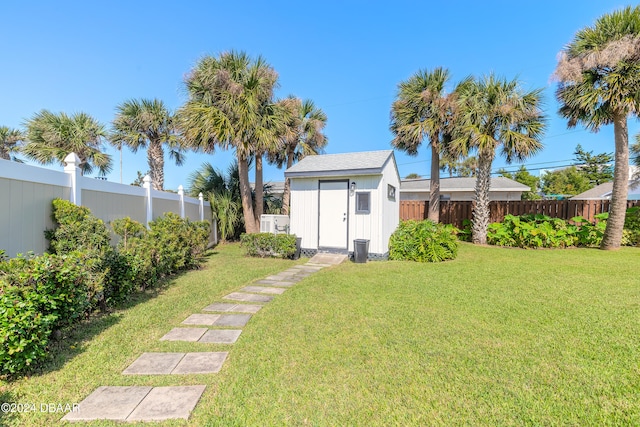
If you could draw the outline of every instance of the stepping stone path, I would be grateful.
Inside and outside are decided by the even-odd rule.
[[[181,323],[187,327],[173,327],[160,341],[182,341],[231,345],[236,342],[243,330],[234,328],[244,327],[264,305],[244,303],[267,303],[303,279],[325,267],[342,263],[347,255],[325,254],[316,254],[307,264],[294,266],[282,272],[257,281],[223,297],[228,302],[215,302],[201,309],[204,313],[193,313]],[[79,409],[64,416],[61,420],[68,421],[114,420],[127,422],[142,421],[159,421],[171,419],[188,419],[205,389],[205,385],[160,387],[142,386],[101,386],[79,404]],[[203,352],[188,353],[144,353],[122,372],[123,375],[163,375],[214,374],[220,371],[229,352]],[[208,327],[188,327],[192,325]]]

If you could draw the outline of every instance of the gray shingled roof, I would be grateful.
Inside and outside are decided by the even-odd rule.
[[[440,178],[440,192],[461,191],[475,191],[476,177],[456,177],[454,178]],[[508,178],[502,177],[491,177],[490,191],[530,191],[530,187]],[[405,180],[401,181],[400,192],[428,192],[430,189],[430,179],[415,179],[413,180]]]
[[[359,175],[363,175],[380,174],[386,164],[393,155],[393,150],[362,152],[308,156],[285,171],[285,176],[290,178],[295,177],[330,176]]]
[[[593,200],[610,199],[613,186],[613,182],[606,182],[584,192],[570,198],[570,200]],[[628,193],[629,199],[637,199],[640,192],[640,180],[630,180],[628,183]]]

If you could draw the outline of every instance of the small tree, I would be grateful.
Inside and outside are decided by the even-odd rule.
[[[588,179],[592,186],[596,186],[613,180],[613,170],[612,163],[614,159],[613,155],[610,153],[602,153],[594,155],[593,151],[585,152],[579,143],[575,150],[576,164],[580,165],[579,170]]]
[[[498,173],[502,176],[516,181],[531,188],[531,190],[526,192],[522,192],[521,199],[524,200],[534,200],[541,199],[541,197],[538,193],[539,185],[540,178],[533,175],[528,171],[524,165],[520,165],[522,166],[515,173],[507,172],[504,168],[499,170]]]

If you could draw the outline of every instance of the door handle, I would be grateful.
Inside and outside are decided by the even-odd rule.
[[[346,213],[343,213],[343,221],[346,221],[347,217]]]

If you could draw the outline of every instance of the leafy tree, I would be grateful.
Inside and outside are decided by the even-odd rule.
[[[440,167],[441,171],[448,171],[450,178],[454,175],[458,177],[475,177],[478,164],[476,156],[458,157],[453,153],[449,153],[445,150],[440,160]]]
[[[573,166],[545,173],[541,178],[542,182],[541,189],[545,195],[553,195],[572,196],[583,192],[593,188],[587,176],[574,166]]]
[[[168,146],[170,158],[179,166],[184,163],[184,156],[180,146],[180,142],[175,130],[174,117],[160,100],[140,99],[142,100],[129,100],[124,102],[117,107],[117,112],[112,124],[114,130],[110,138],[112,144],[119,148],[124,145],[130,148],[134,153],[141,148],[147,148],[149,172],[155,190],[164,190],[164,146]]]
[[[540,179],[529,172],[524,165],[521,165],[520,169],[514,173],[508,172],[503,168],[498,171],[500,175],[507,178],[512,179],[531,188],[531,190],[526,192],[522,192],[521,199],[524,200],[533,200],[542,199],[538,192],[539,183]]]
[[[327,115],[310,100],[302,100],[291,96],[281,102],[283,107],[289,112],[284,130],[281,136],[283,143],[283,148],[268,153],[269,161],[281,168],[285,165],[288,170],[294,163],[309,155],[321,154],[328,141],[324,131],[327,120]],[[282,213],[288,216],[290,200],[290,180],[286,178],[282,200]]]
[[[541,110],[541,89],[526,92],[520,89],[517,79],[510,81],[497,77],[492,74],[462,86],[459,91],[462,102],[460,122],[456,139],[451,143],[453,149],[464,155],[471,150],[477,151],[478,159],[475,194],[476,202],[473,210],[472,231],[472,241],[477,244],[486,244],[489,213],[490,170],[498,148],[509,164],[513,159],[522,160],[534,154],[542,148],[540,140],[545,128],[545,119]]]
[[[280,116],[274,107],[267,108],[272,102],[274,89],[277,84],[277,72],[261,57],[252,60],[246,53],[232,51],[215,57],[207,56],[201,59],[188,75],[185,81],[189,96],[188,100],[179,111],[180,127],[188,145],[192,148],[206,152],[213,152],[217,146],[226,149],[233,148],[238,162],[243,216],[247,233],[259,232],[259,217],[256,218],[251,191],[249,184],[248,160],[257,153],[256,163],[269,144],[262,141],[273,141],[276,127],[274,123]],[[262,182],[261,170],[256,166],[256,183]]]
[[[80,167],[83,174],[93,173],[94,168],[98,168],[99,174],[103,176],[112,170],[111,156],[101,151],[106,134],[104,126],[86,113],[76,113],[70,116],[63,113],[56,114],[43,109],[26,122],[26,134],[27,142],[21,151],[31,159],[42,164],[49,164],[56,161],[63,165],[65,157],[73,151],[80,159]]]
[[[422,177],[419,174],[415,173],[410,173],[404,178],[407,179],[419,179]]]
[[[592,186],[596,186],[613,179],[613,170],[611,163],[614,159],[613,154],[602,153],[594,155],[593,151],[585,152],[579,143],[575,150],[576,162],[580,166],[579,171],[586,176]]]
[[[24,136],[20,130],[11,128],[4,126],[0,126],[0,159],[22,162],[19,158],[15,157],[15,153],[20,151],[20,143],[24,140]]]
[[[567,119],[569,128],[581,124],[595,133],[602,125],[614,124],[615,160],[611,208],[601,249],[616,249],[620,247],[625,217],[627,200],[629,151],[628,142],[628,116],[633,115],[637,117],[640,110],[640,6],[628,7],[599,17],[594,25],[580,30],[562,52],[555,73],[558,83],[556,96],[561,105],[560,114]]]
[[[440,155],[449,139],[456,109],[456,97],[455,92],[446,94],[445,87],[449,80],[449,70],[439,67],[432,71],[420,70],[407,80],[399,83],[396,99],[391,108],[391,123],[390,128],[395,137],[391,143],[395,148],[405,151],[410,155],[417,155],[419,147],[425,138],[431,148],[430,193],[428,219],[439,222],[440,178]]]

